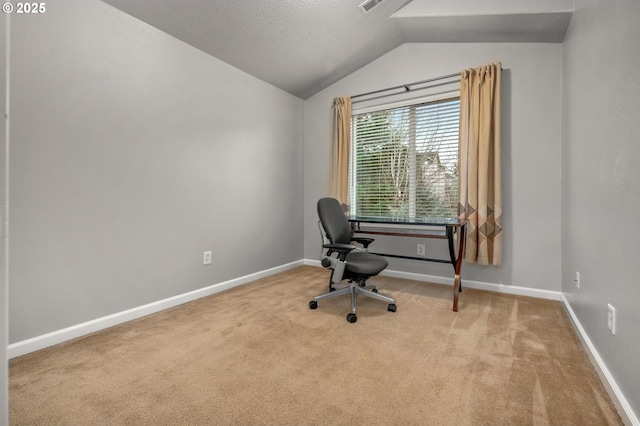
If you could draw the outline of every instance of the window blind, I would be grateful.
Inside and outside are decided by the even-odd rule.
[[[429,217],[438,218],[457,218],[458,188],[458,146],[460,101],[458,97],[352,115],[351,127],[350,174],[349,194],[352,214],[367,216],[401,218]]]

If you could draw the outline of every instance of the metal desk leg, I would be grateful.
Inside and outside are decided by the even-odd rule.
[[[455,228],[449,225],[446,229],[446,233],[448,241],[448,245],[451,264],[456,274],[457,260],[460,255],[460,252],[457,257],[454,250],[454,238],[453,240],[454,233],[453,229]],[[463,291],[462,290],[461,281],[460,283],[459,292]]]
[[[466,225],[460,226],[458,254],[457,255],[456,262],[454,263],[455,275],[453,294],[453,311],[456,312],[458,311],[458,294],[461,290],[461,281],[460,274],[463,257],[466,238]]]

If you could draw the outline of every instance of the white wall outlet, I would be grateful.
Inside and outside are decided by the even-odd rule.
[[[210,265],[212,262],[212,251],[207,251],[203,252],[203,265]]]
[[[580,273],[576,271],[575,276],[575,284],[577,289],[580,289]]]
[[[608,304],[607,307],[607,324],[608,328],[614,336],[616,333],[616,311],[614,307],[610,304]]]
[[[425,244],[417,244],[417,255],[421,256],[425,256],[426,252],[426,249]]]

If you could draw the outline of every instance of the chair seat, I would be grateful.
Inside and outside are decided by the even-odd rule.
[[[366,252],[352,252],[346,255],[346,270],[353,273],[371,276],[377,275],[388,266],[388,261],[383,257]]]

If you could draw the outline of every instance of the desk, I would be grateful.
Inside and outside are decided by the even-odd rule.
[[[383,253],[374,253],[382,256],[450,264],[453,266],[455,275],[453,290],[453,311],[458,312],[458,293],[462,291],[460,274],[465,243],[466,221],[461,221],[457,219],[423,218],[408,219],[392,218],[384,218],[361,216],[349,216],[348,219],[351,224],[354,233],[377,235],[386,235],[404,237],[439,239],[448,240],[449,259],[436,259],[432,258]],[[458,242],[457,253],[455,249],[454,237],[457,233]]]

